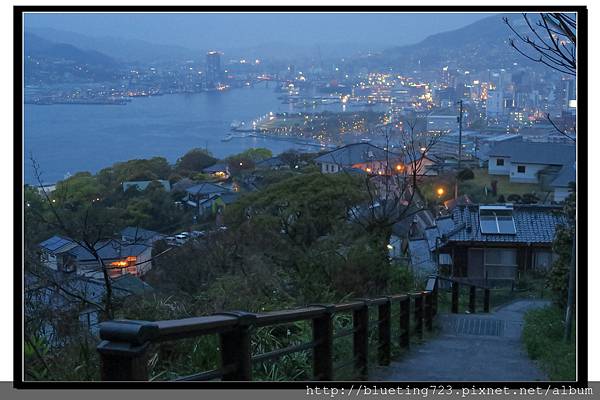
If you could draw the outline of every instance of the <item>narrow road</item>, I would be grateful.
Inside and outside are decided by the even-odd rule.
[[[548,305],[549,301],[539,300],[520,300],[506,305],[490,314],[452,314],[440,315],[438,319],[441,329],[440,335],[420,345],[415,346],[399,360],[388,367],[380,367],[371,374],[370,381],[541,381],[549,379],[528,357],[521,341],[521,335],[523,323],[523,316],[527,310]]]

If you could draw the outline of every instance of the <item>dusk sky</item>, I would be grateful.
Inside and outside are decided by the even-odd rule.
[[[301,14],[267,14],[263,13],[249,14],[194,14],[190,13],[156,14],[121,13],[117,14],[55,14],[42,13],[26,15],[25,28],[52,28],[95,36],[108,36],[140,39],[159,44],[176,44],[190,48],[198,48],[200,43],[210,43],[214,46],[227,47],[242,47],[274,42],[283,42],[301,45],[308,45],[316,43],[352,43],[387,45],[400,45],[413,43],[433,34],[458,28],[494,14],[477,13],[433,14],[402,13],[392,14],[341,13],[322,14],[307,13]]]

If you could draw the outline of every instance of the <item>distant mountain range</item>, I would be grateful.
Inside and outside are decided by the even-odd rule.
[[[276,41],[268,43],[258,43],[254,46],[222,48],[214,48],[208,43],[198,43],[198,47],[194,49],[187,48],[182,46],[155,44],[142,40],[107,36],[103,37],[97,37],[66,31],[49,28],[28,29],[28,32],[55,42],[69,44],[85,50],[92,50],[104,53],[117,60],[128,63],[145,63],[178,62],[187,60],[204,61],[204,56],[208,50],[219,50],[225,52],[225,59],[232,58],[267,58],[272,60],[292,62],[294,59],[303,58],[319,59],[319,52],[323,58],[339,58],[351,56],[371,50],[382,50],[385,46],[378,46],[366,43],[331,43],[299,45]]]
[[[308,60],[312,63],[338,60],[343,57],[348,61],[354,60],[357,65],[367,65],[371,67],[393,67],[402,69],[425,68],[437,68],[445,65],[478,69],[510,67],[515,63],[524,64],[531,63],[509,46],[508,39],[513,35],[502,19],[503,15],[496,15],[476,22],[459,29],[432,35],[415,44],[387,48],[356,43],[311,45],[290,45],[283,42],[276,42],[244,48],[220,49],[225,51],[225,59],[239,57],[276,59],[287,62]],[[191,60],[202,62],[207,49],[192,49],[174,45],[165,45],[153,44],[142,40],[111,37],[97,37],[49,28],[38,28],[25,31],[25,51],[26,55],[52,59],[70,60],[76,63],[84,63],[98,68],[103,67],[110,70],[120,65],[140,63],[144,64],[166,62],[170,63]],[[507,14],[517,29],[527,29],[520,14]],[[366,57],[372,49],[374,53]]]
[[[80,82],[101,82],[115,79],[121,66],[114,58],[95,50],[82,49],[70,44],[51,41],[34,34],[28,32],[24,33],[24,69],[25,81],[27,85],[48,84],[59,84],[67,82],[73,83]]]
[[[167,60],[174,61],[182,61],[198,57],[197,52],[180,46],[155,44],[141,40],[106,36],[107,37],[97,37],[66,31],[49,28],[29,29],[28,32],[43,37],[55,42],[68,44],[84,50],[95,51],[105,54],[118,61],[130,63],[147,63],[158,62]]]
[[[521,65],[531,63],[513,49],[509,44],[509,38],[514,36],[502,18],[506,15],[518,31],[526,31],[527,27],[521,14],[508,14],[489,17],[455,30],[432,35],[417,44],[388,48],[377,56],[380,62],[391,66],[416,67],[420,65],[424,67],[440,67],[446,65],[452,65],[464,68],[499,68],[512,66],[515,62]]]
[[[73,45],[65,43],[60,43],[48,40],[34,34],[26,32],[24,36],[24,53],[25,57],[34,57],[38,59],[42,58],[46,59],[65,60],[71,61],[80,64],[92,64],[107,67],[114,67],[117,63],[114,59],[96,50],[84,50]]]

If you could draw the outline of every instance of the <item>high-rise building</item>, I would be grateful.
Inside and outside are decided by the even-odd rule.
[[[206,81],[206,87],[209,89],[213,89],[217,87],[222,80],[222,75],[220,53],[216,51],[211,51],[207,53],[206,60],[206,73],[205,77]]]
[[[488,97],[486,101],[486,114],[488,118],[496,118],[504,114],[504,105],[503,92],[496,90],[489,90],[488,93]]]

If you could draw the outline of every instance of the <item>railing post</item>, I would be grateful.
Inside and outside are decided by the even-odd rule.
[[[424,317],[425,329],[430,333],[433,329],[433,296],[432,292],[425,291],[424,294],[425,304],[424,313]]]
[[[358,373],[360,379],[368,379],[368,326],[369,322],[368,305],[368,301],[365,301],[364,305],[353,311],[353,327],[355,331],[353,337],[353,352],[355,365],[355,369]]]
[[[235,368],[230,372],[225,373],[222,377],[222,381],[252,381],[251,347],[250,334],[253,320],[257,317],[254,314],[240,311],[219,313],[217,315],[223,315],[234,316],[238,318],[238,324],[231,330],[219,334],[220,340],[220,349],[222,369],[230,365],[235,365]]]
[[[379,347],[378,356],[379,365],[389,365],[391,357],[391,299],[388,298],[386,302],[378,306],[378,329],[379,339],[378,343]]]
[[[460,286],[458,282],[456,281],[452,281],[452,310],[451,308],[452,313],[458,313],[459,311],[459,300]]]
[[[143,321],[107,321],[100,324],[100,338],[104,340],[96,347],[101,359],[101,381],[149,381],[147,352],[151,340],[158,334],[158,326],[154,323]]]
[[[486,288],[484,290],[484,311],[485,313],[489,313],[490,311],[490,289]]]
[[[423,293],[414,293],[415,303],[414,316],[415,326],[415,333],[419,339],[423,339]]]
[[[407,349],[410,347],[410,298],[411,297],[407,296],[400,301],[400,336],[399,341],[400,347]]]
[[[469,297],[469,312],[471,313],[475,313],[476,311],[476,286],[472,285],[470,286]]]
[[[431,311],[432,317],[436,316],[437,314],[438,298],[438,277],[434,275],[429,277],[426,287],[426,291],[431,293],[432,298],[431,307]]]
[[[313,372],[314,380],[321,381],[333,381],[333,311],[334,307],[331,305],[310,305],[315,306],[323,307],[325,311],[324,315],[317,317],[312,320],[312,325],[313,341],[317,343],[313,349]]]

